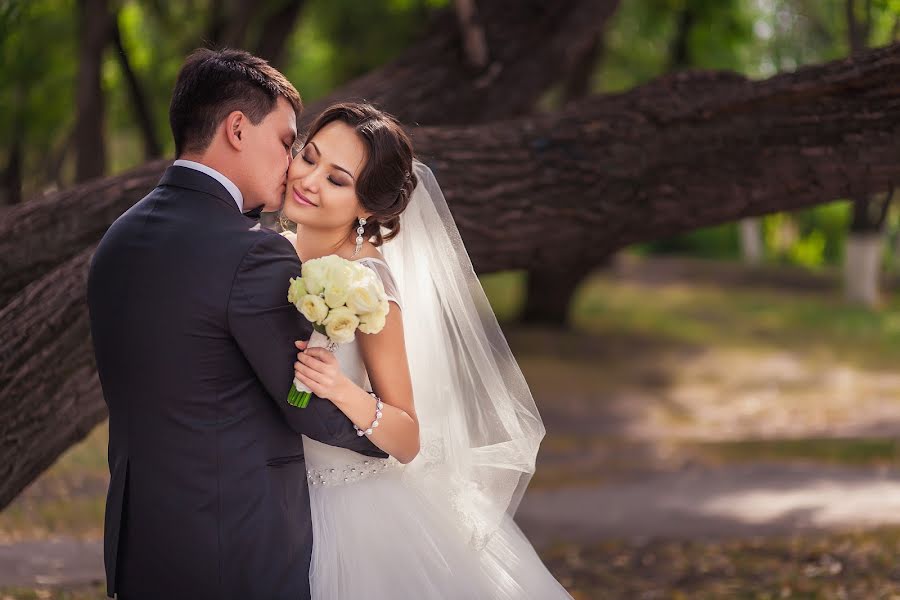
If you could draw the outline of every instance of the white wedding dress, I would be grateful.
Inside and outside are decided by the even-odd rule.
[[[414,167],[417,182],[408,206],[400,217],[400,234],[380,247],[384,260],[365,258],[358,261],[379,275],[394,310],[401,311],[416,413],[419,422],[421,451],[407,466],[392,458],[376,459],[304,438],[314,538],[310,574],[312,600],[408,600],[472,599],[483,600],[551,600],[572,598],[545,567],[512,518],[534,471],[536,456],[545,431],[532,396],[480,284],[436,178],[428,167],[416,160]],[[372,390],[357,343],[338,346],[335,352],[344,374],[365,390]]]
[[[420,473],[414,474],[416,461],[405,466],[393,458],[373,459],[348,450],[324,444],[303,436],[313,527],[313,546],[310,579],[313,600],[337,600],[364,598],[375,600],[489,599],[506,600],[572,598],[547,570],[524,535],[508,515],[485,544],[473,543],[464,514],[453,504],[453,490],[436,493],[434,486],[442,485],[439,466],[428,480],[427,490]],[[365,390],[372,390],[357,342],[338,346],[335,352],[344,374]],[[386,262],[367,258],[356,261],[374,270],[382,279],[393,310],[402,304]],[[435,448],[423,447],[421,454],[424,460]]]

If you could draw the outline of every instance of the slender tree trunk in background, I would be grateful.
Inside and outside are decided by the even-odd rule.
[[[103,54],[111,38],[112,32],[112,18],[106,0],[78,0],[79,23],[80,28],[79,68],[76,86],[76,109],[77,113],[76,132],[76,181],[80,182],[101,176],[105,173],[106,151],[103,127],[104,119],[104,97],[102,89],[101,73]]]
[[[45,167],[45,179],[47,186],[54,191],[63,185],[62,176],[62,172],[64,164],[74,145],[75,137],[74,128],[64,137],[60,146],[49,153]]]
[[[242,48],[245,44],[250,26],[264,6],[264,3],[257,0],[232,0],[225,5],[230,6],[220,40],[217,41],[218,45],[234,48]]]
[[[574,52],[576,58],[571,69],[564,80],[563,89],[563,98],[567,104],[581,99],[591,94],[595,70],[600,61],[603,47],[603,35],[598,34],[587,40],[585,44]]]
[[[880,301],[880,276],[883,252],[883,225],[892,196],[882,200],[872,197],[861,196],[853,198],[853,218],[847,238],[844,268],[845,297],[852,303],[872,308],[876,307]],[[871,0],[864,0],[862,20],[860,20],[860,3],[856,0],[844,0],[845,12],[847,23],[849,49],[854,56],[868,49],[872,25]]]
[[[271,12],[263,21],[257,43],[254,49],[255,54],[265,59],[274,66],[278,67],[282,65],[285,50],[291,35],[296,27],[297,22],[303,9],[306,4],[305,0],[282,0],[281,5]]]
[[[474,0],[455,0],[454,2],[459,23],[460,30],[463,42],[464,55],[469,66],[479,71],[487,67],[489,59],[489,50],[483,25],[480,20]]]
[[[2,180],[2,191],[0,191],[0,204],[10,205],[19,204],[22,200],[22,178],[24,143],[24,130],[20,125],[21,121],[17,119],[8,153],[7,164],[3,171]]]
[[[131,104],[135,114],[144,144],[144,156],[147,161],[161,156],[161,148],[153,118],[146,96],[136,74],[132,68],[121,37],[117,16],[113,16],[112,21],[112,39],[119,64],[126,82]]]
[[[669,48],[669,59],[668,72],[674,72],[688,68],[693,65],[690,54],[690,38],[696,19],[696,12],[693,4],[697,0],[686,0],[678,14],[676,21],[676,30]]]
[[[207,13],[209,18],[206,28],[206,32],[201,44],[208,46],[215,46],[221,40],[227,19],[226,8],[225,6],[226,0],[210,0],[209,7]]]
[[[872,308],[877,307],[881,301],[880,284],[881,269],[884,252],[884,225],[894,193],[893,189],[882,198],[871,196],[858,199],[853,202],[854,214],[846,245],[846,252],[844,268],[845,296],[850,302]]]
[[[764,256],[764,246],[762,236],[762,223],[760,218],[748,218],[739,220],[739,231],[741,252],[744,263],[750,265],[755,266],[762,263]]]

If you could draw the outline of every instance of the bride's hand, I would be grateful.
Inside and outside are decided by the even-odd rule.
[[[298,341],[294,343],[299,350],[298,361],[294,363],[295,378],[305,385],[317,396],[324,399],[335,400],[352,384],[341,371],[339,363],[333,353],[323,348],[312,348],[306,349],[307,343],[303,341]]]

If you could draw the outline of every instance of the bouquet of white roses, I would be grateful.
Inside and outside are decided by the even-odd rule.
[[[333,351],[336,345],[354,342],[356,330],[369,334],[375,334],[383,329],[390,308],[383,285],[376,273],[364,265],[332,255],[304,262],[300,278],[291,278],[287,298],[313,325],[314,331],[307,347],[324,347]],[[312,393],[302,383],[295,379],[287,401],[292,405],[305,409]]]

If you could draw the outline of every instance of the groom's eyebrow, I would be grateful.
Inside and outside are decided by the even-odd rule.
[[[350,178],[356,180],[352,173],[348,170],[336,164],[332,163],[331,166],[346,173]],[[310,141],[309,144],[315,148],[317,154],[321,157],[321,152],[315,142]]]

